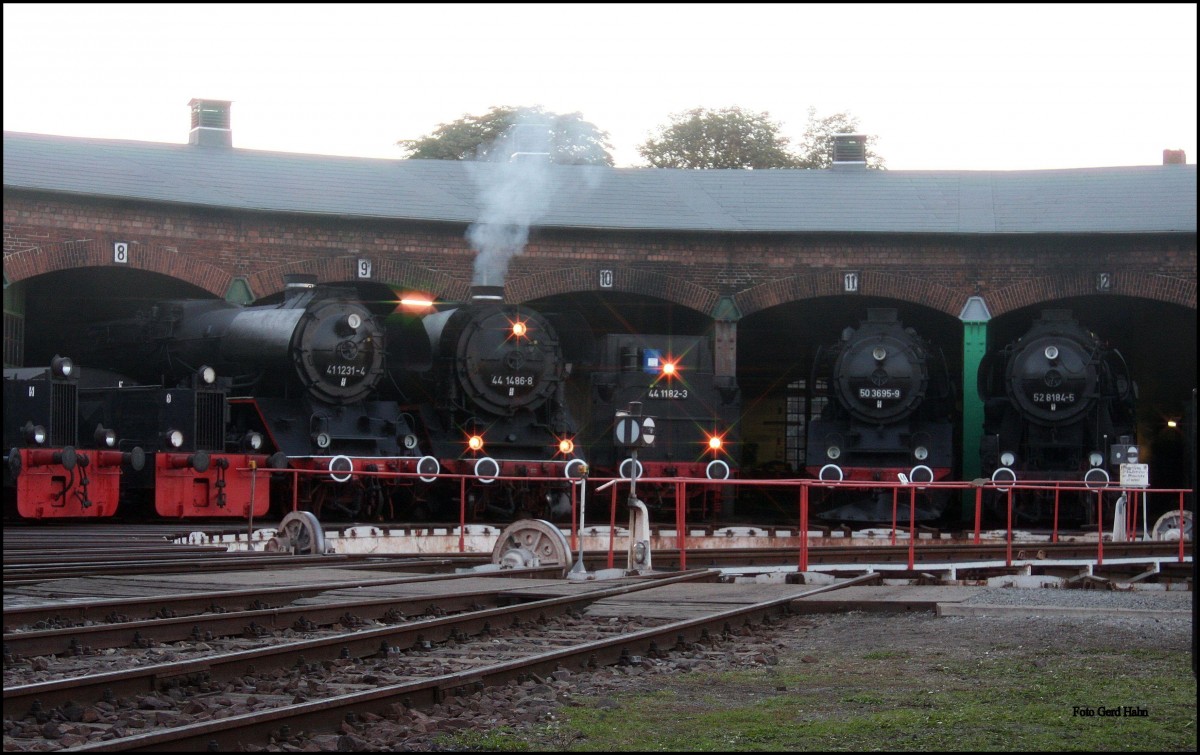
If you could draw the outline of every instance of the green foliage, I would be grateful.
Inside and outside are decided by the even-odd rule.
[[[551,154],[553,162],[563,164],[613,165],[608,134],[582,118],[579,112],[562,115],[546,111],[541,106],[525,107],[495,106],[482,116],[468,114],[453,122],[440,124],[434,132],[421,138],[397,141],[408,159],[468,160],[508,157],[492,154],[495,149],[509,149],[510,143],[504,138],[512,135],[515,126],[540,126],[539,140]]]
[[[789,140],[779,134],[779,125],[772,121],[767,113],[749,113],[737,107],[714,110],[699,108],[672,115],[670,125],[660,128],[657,138],[652,137],[638,147],[639,154],[653,167],[707,169],[757,169],[798,167],[794,157],[787,149]]]

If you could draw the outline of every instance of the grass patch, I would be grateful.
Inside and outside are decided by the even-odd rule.
[[[714,674],[694,673],[652,677],[653,691],[615,694],[601,707],[593,698],[560,710],[556,722],[522,731],[498,731],[483,735],[460,734],[441,743],[449,749],[508,751],[933,751],[1196,751],[1196,684],[1189,654],[1142,650],[1099,653],[1078,651],[1054,654],[1029,651],[1017,657],[1006,651],[975,657],[925,657],[882,651],[806,664],[785,662],[776,667]],[[1127,716],[1126,706],[1147,711],[1145,716]]]

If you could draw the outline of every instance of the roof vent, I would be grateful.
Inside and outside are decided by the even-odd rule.
[[[1179,150],[1163,149],[1163,165],[1181,164],[1186,164],[1185,150]]]
[[[232,136],[230,116],[231,101],[225,101],[201,99],[193,99],[188,103],[191,110],[191,129],[189,133],[189,144],[203,146],[232,147]]]
[[[511,151],[508,158],[510,162],[534,161],[543,162],[550,162],[551,158],[550,150],[551,128],[550,123],[532,122],[513,124],[509,133]]]
[[[866,146],[867,136],[860,134],[833,134],[833,168],[866,168]]]

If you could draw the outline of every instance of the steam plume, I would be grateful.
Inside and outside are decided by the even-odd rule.
[[[468,164],[479,191],[481,216],[468,230],[466,236],[476,252],[473,285],[503,285],[509,262],[525,249],[531,226],[545,214],[557,188],[551,162],[553,124],[548,122],[550,116],[529,111],[519,111],[514,125],[483,151],[476,162],[485,164]]]

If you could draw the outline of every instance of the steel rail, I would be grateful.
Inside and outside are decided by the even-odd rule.
[[[263,740],[286,726],[294,730],[335,729],[352,713],[386,715],[392,705],[400,704],[418,708],[432,705],[452,695],[469,693],[484,687],[498,685],[528,674],[546,675],[559,668],[574,667],[584,669],[615,664],[635,651],[656,655],[660,646],[670,647],[700,637],[711,628],[726,627],[737,621],[749,623],[768,615],[787,611],[790,605],[806,597],[878,579],[878,574],[867,574],[845,582],[813,588],[800,595],[776,598],[610,638],[514,660],[422,680],[257,712],[187,725],[174,730],[150,732],[71,748],[81,752],[122,751],[187,751],[233,749],[253,739]]]
[[[119,697],[153,692],[171,680],[180,681],[202,677],[216,681],[246,674],[248,666],[279,668],[301,661],[332,660],[341,657],[368,657],[392,647],[409,647],[423,640],[437,641],[459,633],[478,634],[491,621],[522,619],[566,612],[581,604],[587,604],[603,598],[679,582],[717,579],[717,572],[698,570],[674,575],[645,578],[643,583],[613,588],[592,590],[584,593],[415,622],[403,625],[355,631],[313,640],[305,640],[201,658],[73,678],[4,688],[4,705],[7,710],[29,711],[36,699],[44,707],[59,706],[73,700],[77,702],[100,700],[106,689]]]

